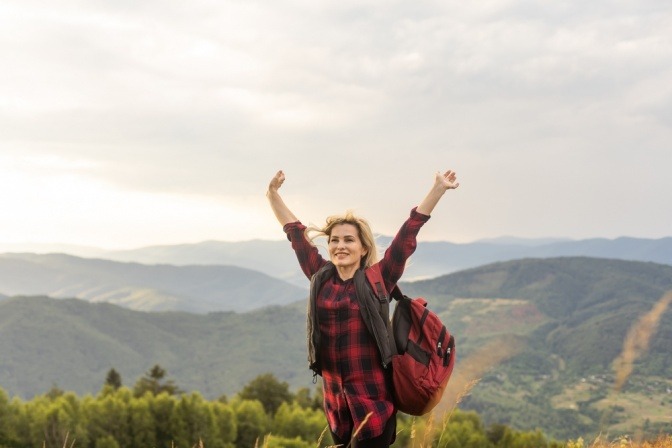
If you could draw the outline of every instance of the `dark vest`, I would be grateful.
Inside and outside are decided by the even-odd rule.
[[[383,368],[388,367],[394,354],[391,325],[389,318],[389,297],[383,293],[376,295],[367,279],[364,269],[358,269],[353,279],[361,316],[367,329],[375,341],[380,355]],[[319,271],[312,276],[310,284],[310,294],[308,303],[307,322],[307,338],[309,367],[316,374],[321,375],[320,344],[320,334],[316,301],[324,282],[336,275],[335,265],[328,261]]]

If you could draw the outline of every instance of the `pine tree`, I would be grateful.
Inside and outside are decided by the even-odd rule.
[[[181,390],[176,386],[172,380],[163,381],[167,374],[166,370],[157,364],[154,366],[142,377],[137,381],[134,387],[134,394],[137,398],[148,392],[155,396],[161,393],[166,393],[170,395],[175,395],[181,393]]]
[[[120,374],[112,367],[108,372],[105,381],[105,386],[109,386],[115,390],[119,389],[122,385],[122,379]]]

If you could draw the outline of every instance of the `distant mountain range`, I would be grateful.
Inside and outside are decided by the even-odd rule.
[[[106,252],[90,248],[70,247],[73,251],[85,252],[89,257],[96,253],[98,258],[80,258],[72,255],[15,253],[0,254],[0,295],[44,295],[52,297],[80,298],[88,301],[113,303],[137,310],[152,311],[175,310],[202,313],[212,311],[247,311],[269,305],[279,305],[303,298],[307,293],[308,280],[301,271],[288,241],[254,241],[228,242],[209,241],[201,243],[170,246],[153,246],[130,251]],[[421,242],[408,264],[402,281],[415,281],[431,278],[495,262],[527,258],[549,258],[563,256],[582,256],[651,262],[672,265],[672,238],[652,239],[621,238],[613,240],[595,239],[576,241],[545,239],[527,240],[509,237],[466,244],[443,242]],[[377,240],[382,249],[390,244],[391,238],[382,236]],[[46,246],[50,251],[60,247]]]
[[[300,299],[306,295],[306,290],[257,271],[234,266],[194,266],[144,265],[136,263],[124,263],[106,260],[81,258],[62,254],[0,254],[0,292],[6,296],[21,295],[42,295],[58,298],[77,298],[93,302],[108,302],[136,310],[149,311],[187,311],[197,313],[206,313],[212,311],[247,311],[265,306],[286,304]]]
[[[459,377],[480,381],[460,406],[480,411],[487,423],[499,422],[523,429],[539,428],[558,438],[601,432],[606,421],[617,434],[631,433],[647,421],[647,431],[670,431],[669,410],[672,406],[672,309],[661,315],[658,327],[651,330],[649,350],[639,347],[629,382],[620,393],[614,391],[614,361],[618,356],[629,328],[651,309],[666,291],[672,290],[672,265],[579,257],[528,259],[496,263],[435,278],[401,285],[403,291],[411,295],[423,294],[451,329],[458,341],[458,360],[451,386],[453,396],[464,386]],[[184,390],[197,390],[211,398],[240,391],[242,386],[261,373],[271,372],[294,388],[311,386],[311,375],[306,366],[305,341],[305,300],[240,314],[220,312],[200,315],[178,312],[142,313],[107,304],[93,304],[77,300],[55,300],[44,297],[14,297],[0,301],[0,386],[10,394],[28,397],[45,392],[54,385],[83,394],[99,390],[110,367],[120,372],[125,385],[130,385],[156,362],[166,368],[171,378]]]
[[[502,237],[461,244],[441,241],[435,242],[419,242],[417,250],[410,262],[404,277],[406,281],[431,278],[450,273],[495,262],[529,258],[545,258],[565,256],[581,256],[652,262],[672,265],[672,237],[653,239],[623,237],[614,239],[601,238],[578,240],[555,238],[530,239],[511,237]],[[219,265],[236,266],[258,271],[294,284],[307,290],[307,280],[300,270],[294,254],[286,240],[251,240],[239,242],[205,241],[200,243],[146,247],[123,251],[107,251],[89,247],[54,245],[0,245],[0,252],[66,253],[77,256],[147,264],[194,265]],[[381,236],[377,240],[380,250],[384,249],[391,241],[391,237]]]

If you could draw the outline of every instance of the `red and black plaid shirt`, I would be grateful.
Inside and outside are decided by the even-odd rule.
[[[361,426],[367,415],[372,413],[366,424],[359,430],[358,439],[368,439],[381,435],[387,422],[395,411],[391,393],[387,385],[389,380],[389,370],[383,369],[376,343],[369,333],[361,317],[352,279],[344,281],[337,275],[325,282],[317,298],[317,312],[321,336],[320,355],[322,370],[325,413],[331,430],[342,439]],[[415,250],[417,232],[430,217],[417,212],[414,207],[409,218],[402,226],[386,251],[380,265],[387,290],[391,291],[401,277],[407,260]],[[284,229],[305,275],[310,278],[327,262],[320,254],[317,248],[306,239],[304,225],[297,221],[286,225]]]

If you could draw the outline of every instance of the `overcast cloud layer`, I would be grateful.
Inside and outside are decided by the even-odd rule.
[[[672,5],[663,1],[579,1],[535,2],[522,0],[452,1],[174,1],[116,2],[5,0],[0,5],[0,197],[3,210],[0,242],[63,242],[116,248],[217,239],[283,238],[264,199],[265,185],[278,168],[286,171],[285,199],[304,222],[321,222],[326,215],[352,209],[368,217],[377,232],[391,234],[429,189],[436,170],[456,169],[462,187],[447,194],[421,235],[426,239],[462,241],[505,235],[528,237],[658,237],[671,235],[672,202]]]

